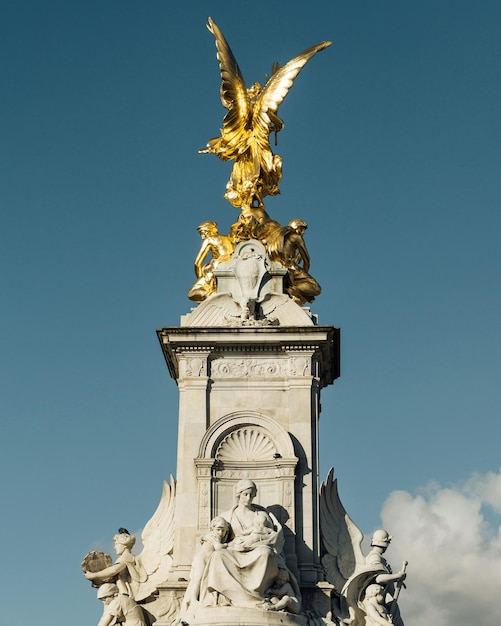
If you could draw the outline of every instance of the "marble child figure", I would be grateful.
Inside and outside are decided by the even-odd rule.
[[[231,540],[226,549],[216,550],[209,557],[201,580],[199,600],[202,606],[231,605],[244,608],[262,607],[267,598],[267,592],[277,581],[281,569],[285,569],[285,563],[281,554],[284,543],[283,531],[277,519],[263,508],[252,503],[257,494],[257,487],[253,481],[245,479],[238,482],[236,488],[236,506],[220,515],[229,523]]]
[[[296,583],[296,589],[293,588],[291,579],[292,575],[286,570],[281,569],[278,577],[271,588],[267,592],[267,599],[264,604],[263,607],[269,610],[276,611],[284,611],[296,614],[299,614],[301,607],[299,590]]]
[[[97,626],[111,626],[117,623],[127,626],[146,626],[144,614],[140,606],[127,595],[120,594],[117,585],[110,583],[105,583],[99,587],[97,594],[97,598],[103,602],[104,606],[103,614]]]
[[[200,593],[200,587],[201,581],[205,567],[209,558],[214,551],[227,548],[228,544],[226,543],[230,529],[229,524],[224,518],[219,516],[212,520],[210,526],[210,531],[200,538],[200,544],[193,559],[192,563],[189,583],[184,596],[179,617],[175,623],[191,623]]]
[[[242,533],[242,537],[246,537],[247,539],[256,543],[262,542],[263,538],[273,533],[272,529],[266,526],[268,519],[268,514],[264,511],[258,511],[256,514],[255,519],[251,527]]]
[[[367,626],[393,626],[392,615],[387,611],[384,600],[384,586],[375,583],[368,586],[365,591],[364,599],[362,605],[366,615],[365,621]]]

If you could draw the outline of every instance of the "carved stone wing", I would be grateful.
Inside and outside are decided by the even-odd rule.
[[[275,113],[287,94],[297,76],[306,63],[318,52],[331,45],[331,41],[325,41],[310,47],[299,54],[283,66],[278,68],[271,76],[253,108],[252,119],[252,127],[256,130],[258,129],[267,137],[270,131],[271,119],[270,115]]]
[[[279,307],[287,304],[290,300],[289,296],[282,294],[273,294],[267,293],[259,302],[262,312],[264,317],[268,317],[272,313]]]
[[[333,468],[328,474],[325,482],[320,485],[320,527],[323,551],[322,563],[326,573],[327,580],[340,592],[348,579],[352,576],[355,570],[365,565],[365,559],[361,549],[361,543],[364,536],[346,512],[339,498],[337,486],[337,479],[333,478]]]
[[[221,31],[209,16],[207,27],[210,32],[214,34],[222,82],[220,90],[221,99],[223,106],[230,110],[224,120],[224,126],[240,130],[244,125],[250,113],[250,108],[245,83],[241,71],[229,45]]]
[[[154,592],[158,585],[166,580],[172,561],[172,553],[174,542],[174,519],[176,486],[174,478],[170,476],[170,484],[164,481],[161,499],[156,511],[145,527],[142,534],[143,548],[141,554],[136,557],[139,562],[147,573],[147,582],[140,583],[134,591],[134,599],[138,601],[146,598]]]

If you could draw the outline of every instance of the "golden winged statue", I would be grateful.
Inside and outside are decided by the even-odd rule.
[[[236,60],[224,36],[213,20],[209,17],[207,28],[214,35],[222,81],[220,92],[222,104],[228,111],[224,118],[220,137],[211,139],[201,153],[213,153],[223,160],[234,160],[231,176],[227,184],[225,197],[231,204],[244,212],[254,209],[264,209],[263,198],[268,195],[275,195],[279,193],[279,185],[282,173],[282,158],[272,152],[269,139],[270,133],[275,133],[275,144],[277,133],[285,127],[276,112],[303,66],[318,52],[331,45],[330,41],[322,42],[307,49],[282,66],[274,63],[271,74],[264,87],[258,82],[247,88]]]

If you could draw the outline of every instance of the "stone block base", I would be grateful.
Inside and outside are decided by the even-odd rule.
[[[307,626],[308,622],[307,618],[302,615],[296,615],[284,612],[249,608],[239,608],[238,607],[216,607],[198,608],[196,615],[196,619],[191,626]]]

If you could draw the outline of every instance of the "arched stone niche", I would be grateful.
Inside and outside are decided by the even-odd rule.
[[[235,504],[234,491],[236,483],[243,478],[250,478],[257,484],[258,490],[257,503],[272,510],[279,520],[294,534],[295,507],[294,490],[295,470],[298,460],[294,453],[291,437],[277,421],[260,413],[251,411],[240,411],[223,416],[207,430],[201,442],[198,458],[194,459],[198,484],[198,528],[203,531],[209,528],[210,520],[222,512],[231,508]]]

